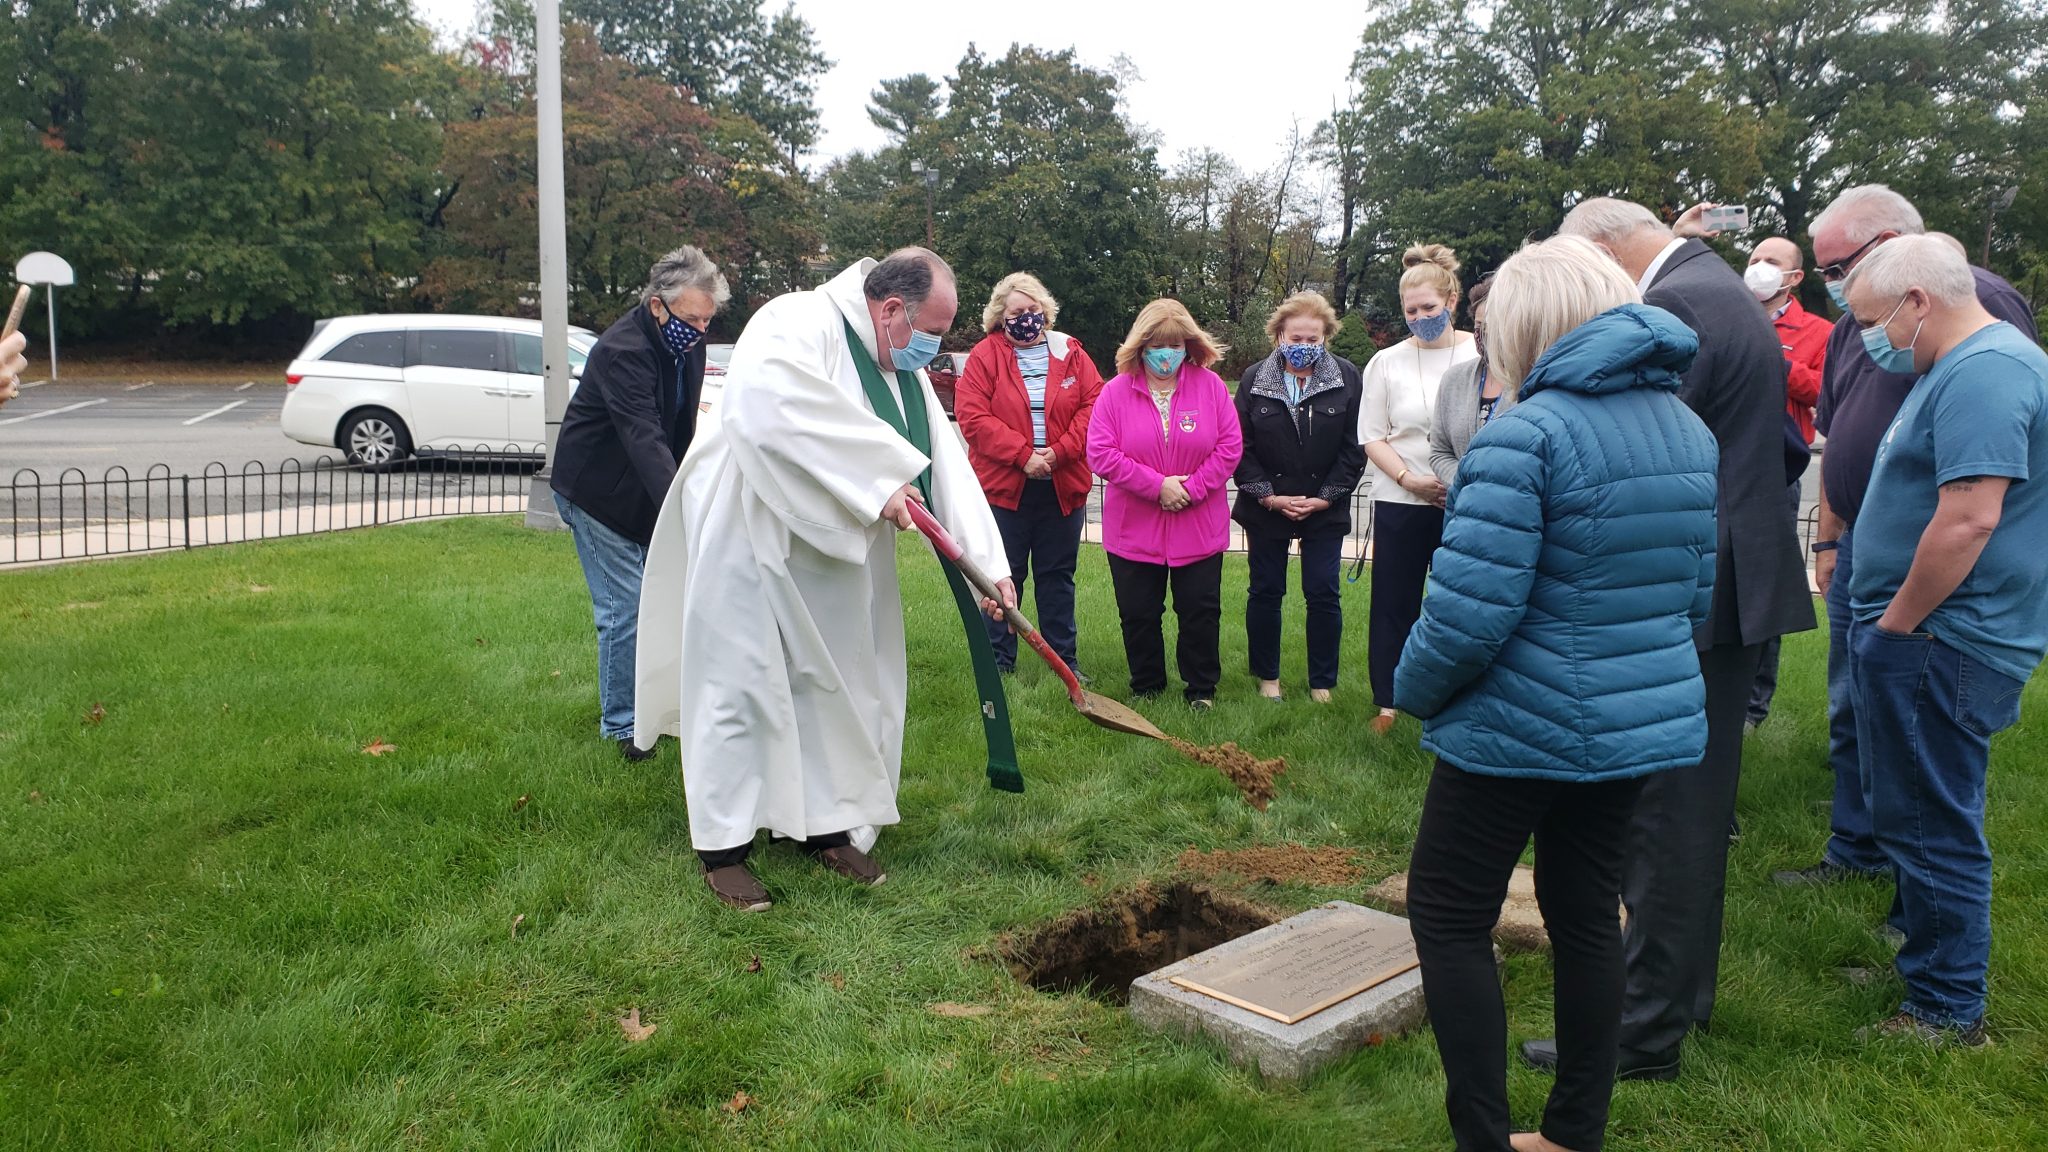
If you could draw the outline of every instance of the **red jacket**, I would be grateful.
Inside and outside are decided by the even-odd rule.
[[[1789,368],[1787,409],[1797,423],[1806,442],[1811,445],[1815,437],[1814,410],[1820,395],[1823,364],[1833,323],[1804,309],[1795,297],[1789,299],[1784,311],[1774,321]]]
[[[1034,452],[1030,400],[1016,361],[1015,346],[1000,332],[988,335],[973,350],[956,386],[955,415],[977,475],[991,504],[1011,510],[1018,508],[1026,478],[1023,467]],[[1098,371],[1077,340],[1063,333],[1047,332],[1049,359],[1046,396],[1047,445],[1055,452],[1054,487],[1063,515],[1084,506],[1094,481],[1087,462],[1088,424],[1103,383]]]

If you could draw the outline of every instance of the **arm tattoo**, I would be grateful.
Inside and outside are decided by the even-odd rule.
[[[1958,478],[1940,486],[1940,490],[1944,492],[1963,493],[1971,492],[1979,487],[1983,478],[1973,476],[1969,477]]]

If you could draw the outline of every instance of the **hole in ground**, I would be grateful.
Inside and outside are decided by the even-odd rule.
[[[1116,1004],[1128,1003],[1130,985],[1138,977],[1269,925],[1282,918],[1278,914],[1196,884],[1177,883],[1167,887],[1144,886],[1113,896],[1096,906],[1075,910],[1041,929],[1009,938],[998,953],[1019,980],[1048,993],[1080,991]]]

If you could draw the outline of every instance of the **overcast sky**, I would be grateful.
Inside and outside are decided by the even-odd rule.
[[[1169,167],[1183,150],[1212,146],[1252,169],[1278,161],[1295,117],[1306,131],[1327,114],[1340,95],[1364,29],[1367,5],[1359,0],[1300,0],[1271,11],[1272,23],[1263,27],[1243,9],[1228,20],[1205,19],[1209,5],[1158,5],[1129,0],[1035,0],[1025,4],[915,0],[891,5],[849,0],[795,0],[834,66],[819,84],[822,137],[814,162],[884,142],[865,114],[869,94],[882,80],[921,71],[944,81],[971,42],[989,56],[1001,56],[1014,41],[1052,50],[1074,47],[1085,64],[1106,69],[1119,53],[1129,56],[1142,78],[1127,95],[1134,119],[1162,134],[1161,161]],[[449,35],[474,26],[475,0],[413,0],[417,10],[431,23]],[[782,0],[765,0],[764,10],[778,11]]]

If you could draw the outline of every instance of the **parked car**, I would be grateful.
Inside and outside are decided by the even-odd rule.
[[[968,354],[960,352],[942,352],[937,354],[927,368],[927,374],[949,420],[955,418],[955,401],[957,382],[967,363]]]
[[[540,321],[484,316],[403,314],[343,317],[322,321],[285,373],[288,390],[280,421],[284,434],[302,443],[341,448],[351,463],[380,468],[416,454],[543,455],[545,448],[541,334]],[[570,384],[573,389],[598,334],[573,326],[569,335]]]
[[[736,345],[729,343],[714,343],[706,346],[706,357],[705,376],[707,380],[716,377],[723,377],[727,371]]]

